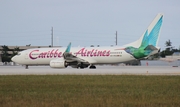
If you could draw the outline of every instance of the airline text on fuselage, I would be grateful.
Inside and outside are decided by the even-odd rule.
[[[29,58],[34,60],[40,58],[61,58],[63,56],[63,52],[60,52],[59,49],[53,49],[48,51],[42,52],[41,53],[39,49],[36,50],[32,50],[29,54]],[[81,49],[73,54],[76,56],[77,56],[79,55],[83,57],[88,57],[103,56],[110,56],[110,50],[103,50],[93,49],[89,50],[85,48],[81,48]]]

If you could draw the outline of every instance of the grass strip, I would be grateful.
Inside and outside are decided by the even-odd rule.
[[[120,75],[45,75],[41,76],[37,75],[28,75],[26,76],[22,75],[14,76],[0,76],[0,103],[1,107],[17,107],[21,106],[26,107],[41,107],[39,106],[48,107],[93,107],[135,107],[180,107],[180,76],[142,76]]]

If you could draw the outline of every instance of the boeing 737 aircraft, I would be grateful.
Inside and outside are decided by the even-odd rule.
[[[160,48],[158,47],[157,46],[159,37],[160,29],[162,24],[163,16],[162,14],[158,14],[140,38],[136,41],[129,44],[123,46],[107,47],[72,47],[71,49],[71,43],[65,48],[61,47],[59,48],[44,48],[28,49],[20,52],[15,56],[12,59],[13,62],[24,65],[28,68],[28,66],[37,65],[50,65],[50,67],[55,68],[65,68],[69,66],[73,67],[74,68],[85,68],[89,67],[90,69],[94,68],[95,70],[97,64],[107,64],[122,63],[134,60],[139,60],[143,58],[149,57],[151,55],[158,53],[158,52]]]

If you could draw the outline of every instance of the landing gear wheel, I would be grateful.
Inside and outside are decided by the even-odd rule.
[[[84,67],[82,66],[79,67],[82,69],[84,69]]]
[[[80,69],[84,69],[83,63],[81,63],[77,65],[77,69],[80,68]]]
[[[84,66],[80,65],[82,66],[77,66],[77,70],[79,67],[80,69],[84,69]]]
[[[96,66],[92,65],[88,68],[92,69],[96,69]]]
[[[28,65],[25,65],[25,69],[28,69]]]

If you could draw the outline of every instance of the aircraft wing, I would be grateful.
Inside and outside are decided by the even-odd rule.
[[[69,62],[75,62],[73,61],[82,62],[86,62],[86,63],[88,62],[83,59],[77,57],[68,52],[64,52],[63,56],[66,61]]]
[[[63,54],[64,59],[68,64],[69,62],[69,66],[74,65],[72,66],[76,65],[82,67],[80,66],[86,65],[84,66],[89,65],[91,64],[87,61],[83,59],[76,56],[72,55],[70,51],[71,45],[71,43],[70,43],[67,48]]]

